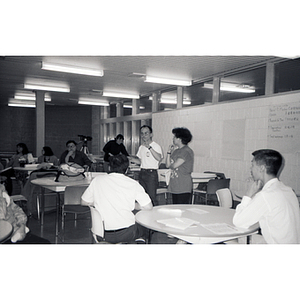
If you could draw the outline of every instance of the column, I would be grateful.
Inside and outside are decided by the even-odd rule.
[[[213,92],[212,103],[215,104],[219,102],[220,98],[220,90],[221,78],[219,77],[214,77],[213,80]]]
[[[158,111],[159,103],[159,97],[158,93],[153,93],[152,96],[152,112],[156,112]]]
[[[266,78],[265,91],[265,95],[270,95],[274,94],[274,89],[275,83],[274,85],[275,79],[275,67],[274,63],[267,63],[266,66]]]
[[[183,87],[179,86],[178,88],[177,86],[177,109],[180,108],[184,107],[183,106]]]
[[[35,156],[38,156],[45,145],[45,109],[44,96],[45,92],[43,91],[35,91],[36,99],[36,151]]]

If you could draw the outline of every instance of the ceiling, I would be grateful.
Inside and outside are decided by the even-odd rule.
[[[53,57],[37,56],[2,56],[0,59],[0,104],[7,105],[8,99],[13,97],[16,90],[22,90],[24,82],[27,77],[66,81],[70,86],[70,93],[50,92],[52,101],[47,103],[47,105],[78,105],[77,102],[79,95],[97,95],[101,96],[104,89],[128,92],[135,92],[139,94],[141,98],[141,104],[146,101],[150,101],[147,96],[151,95],[154,92],[166,90],[174,88],[174,86],[144,82],[143,77],[144,74],[165,78],[190,79],[194,83],[212,79],[216,75],[229,74],[244,69],[250,69],[267,62],[280,60],[281,58],[273,56],[57,56]],[[60,63],[84,66],[99,67],[104,70],[104,77],[99,77],[82,75],[43,70],[41,69],[42,61],[46,59],[59,61]],[[234,77],[238,83],[255,84],[255,78],[248,77],[244,79],[242,75]],[[112,98],[107,98],[110,102],[123,101],[125,99]]]

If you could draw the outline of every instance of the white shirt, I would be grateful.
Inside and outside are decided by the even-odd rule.
[[[159,165],[159,161],[154,158],[152,154],[148,148],[142,145],[140,145],[140,146],[137,153],[137,157],[139,157],[141,161],[141,168],[144,169],[158,169]],[[150,144],[151,147],[162,156],[161,158],[163,158],[163,156],[161,147],[156,142],[152,141]]]
[[[241,203],[237,207],[233,220],[234,226],[247,228],[256,223],[259,222],[263,236],[268,244],[291,244],[300,243],[300,215],[298,199],[292,189],[286,186],[276,178],[270,180],[264,185],[263,189],[252,198],[244,196]]]
[[[95,177],[82,196],[83,200],[88,203],[93,203],[96,209],[100,214],[103,220],[105,229],[108,230],[112,230],[129,227],[135,223],[135,217],[132,212],[135,207],[135,199],[142,207],[152,202],[151,199],[140,184],[136,181],[120,173],[111,173]]]

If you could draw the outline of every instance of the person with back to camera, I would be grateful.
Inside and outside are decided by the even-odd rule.
[[[139,183],[143,186],[145,190],[149,195],[151,199],[153,205],[158,205],[156,197],[156,191],[158,187],[158,175],[157,170],[159,166],[160,161],[163,159],[163,155],[161,146],[152,140],[153,134],[152,128],[147,125],[143,125],[140,129],[142,142],[135,157],[131,156],[131,161],[141,165],[141,169],[139,175]]]
[[[237,207],[233,220],[234,225],[238,227],[247,228],[256,223],[259,222],[263,239],[265,243],[272,244],[296,244],[300,243],[300,219],[299,202],[292,188],[285,185],[278,179],[279,172],[282,166],[283,159],[281,154],[275,150],[267,149],[262,149],[252,152],[253,158],[251,164],[251,175],[253,180],[248,188],[246,193],[241,202]]]
[[[166,161],[166,167],[172,169],[171,173],[169,185],[168,189],[172,195],[173,204],[189,204],[191,200],[192,192],[193,187],[191,174],[193,170],[194,158],[194,153],[192,149],[187,144],[192,140],[192,136],[189,130],[186,128],[180,127],[182,128],[175,128],[172,130],[173,136],[173,144],[170,145],[168,149]]]
[[[105,154],[104,157],[104,171],[107,172],[108,172],[109,159],[110,156],[116,155],[121,153],[127,156],[129,156],[129,155],[123,143],[124,139],[124,137],[122,134],[118,134],[114,140],[112,140],[105,144],[103,150]]]
[[[82,152],[77,150],[76,145],[77,145],[75,141],[73,140],[69,140],[66,144],[67,150],[63,152],[60,158],[60,164],[71,163],[75,163],[83,167],[86,171],[91,167],[92,163],[88,157]]]
[[[38,157],[37,163],[40,164],[45,163],[49,163],[55,165],[53,166],[58,166],[58,159],[54,154],[51,148],[47,146],[44,146],[42,150],[42,155]]]
[[[110,173],[95,177],[87,188],[82,196],[82,203],[89,206],[94,206],[101,216],[104,224],[104,240],[110,243],[131,243],[140,238],[146,239],[148,235],[148,230],[142,226],[135,222],[135,217],[133,211],[135,208],[135,202],[136,200],[142,209],[152,210],[152,206],[151,199],[142,186],[135,180],[125,175],[127,169],[129,165],[129,159],[123,154],[118,154],[109,158],[110,164]]]

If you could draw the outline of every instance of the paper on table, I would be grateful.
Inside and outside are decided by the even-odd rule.
[[[158,208],[157,210],[158,212],[174,216],[181,216],[182,214],[182,210],[178,209],[166,208]]]
[[[200,214],[205,214],[209,212],[198,208],[190,208],[186,210],[190,211]]]
[[[172,227],[178,229],[184,230],[191,226],[192,225],[200,223],[197,221],[186,218],[171,218],[169,219],[157,220],[157,222],[165,225],[169,227]]]
[[[237,228],[226,223],[215,223],[213,224],[201,224],[201,226],[212,232],[216,234],[227,234],[238,233],[243,232]]]

